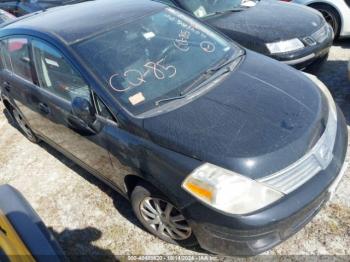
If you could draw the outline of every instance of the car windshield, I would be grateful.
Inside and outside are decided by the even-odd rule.
[[[178,0],[181,5],[188,11],[192,13],[197,17],[201,18],[213,15],[214,14],[227,11],[228,10],[233,10],[241,7],[242,5],[245,1],[239,0]]]
[[[127,110],[135,115],[141,114],[158,106],[156,101],[176,96],[197,79],[209,68],[221,63],[224,59],[232,58],[240,49],[221,36],[184,14],[171,8],[167,8],[152,14],[143,17],[129,23],[120,25],[108,31],[76,44],[75,48],[84,61],[105,84],[117,100]]]

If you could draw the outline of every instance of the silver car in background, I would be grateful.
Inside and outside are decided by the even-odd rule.
[[[280,0],[285,2],[289,2],[306,5],[315,9],[316,9],[322,13],[326,20],[333,28],[336,37],[350,37],[350,0]]]

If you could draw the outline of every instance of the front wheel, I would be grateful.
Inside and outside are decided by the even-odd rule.
[[[150,232],[159,238],[167,242],[184,246],[193,246],[197,244],[197,242],[191,228],[186,220],[185,216],[162,194],[151,186],[144,184],[140,184],[136,186],[131,195],[131,203],[135,214],[143,226]]]
[[[34,143],[38,143],[39,141],[35,134],[34,133],[31,129],[22,115],[18,110],[14,109],[11,110],[11,115],[12,115],[15,122],[17,126],[20,130],[25,136],[28,140]]]

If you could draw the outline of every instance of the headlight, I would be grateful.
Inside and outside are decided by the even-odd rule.
[[[214,208],[223,212],[233,214],[246,214],[265,207],[283,197],[284,194],[268,186],[262,184],[246,177],[225,169],[208,163],[205,163],[191,173],[184,181],[182,187],[189,193],[201,201]]]
[[[305,46],[302,41],[296,38],[293,39],[284,41],[283,41],[271,43],[267,43],[266,45],[271,54],[282,53],[284,53],[294,51],[301,49],[303,49]]]
[[[334,36],[333,30],[326,22],[326,24],[322,26],[319,30],[312,34],[312,38],[316,40],[314,41],[317,41],[317,43],[322,43],[328,38],[329,34],[333,34],[331,35]]]

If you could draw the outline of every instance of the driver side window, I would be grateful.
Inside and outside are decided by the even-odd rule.
[[[69,102],[73,101],[75,97],[83,97],[91,103],[91,95],[89,86],[85,82],[77,71],[70,65],[59,51],[45,43],[33,39],[32,44],[35,65],[38,73],[38,80],[41,87],[62,98]]]

